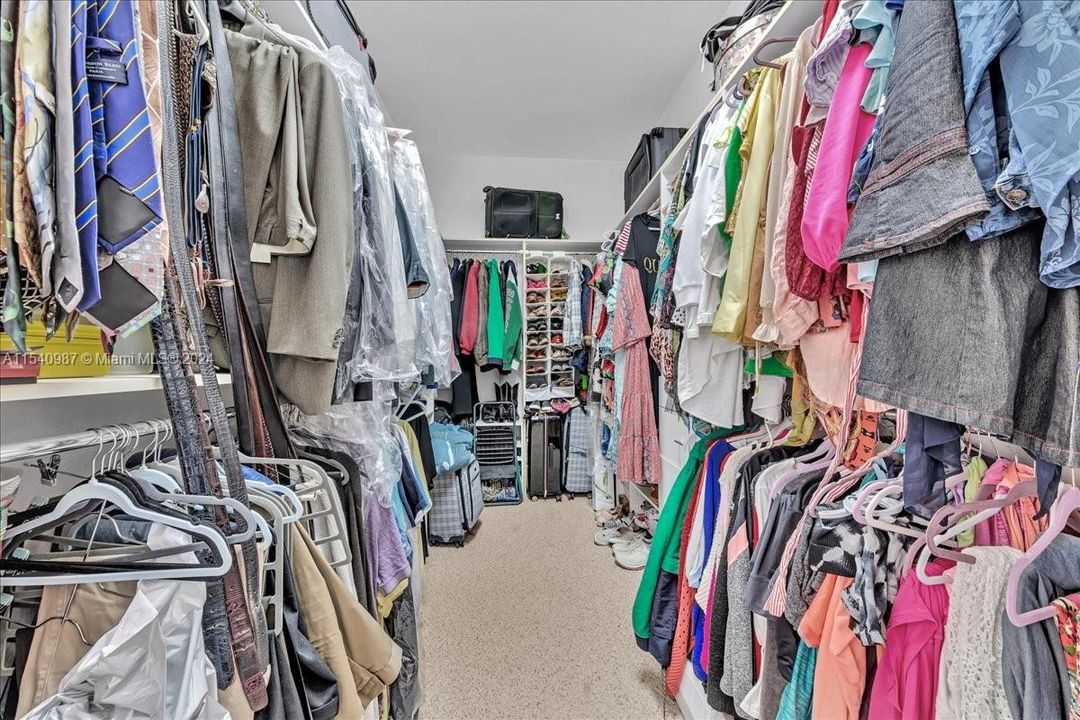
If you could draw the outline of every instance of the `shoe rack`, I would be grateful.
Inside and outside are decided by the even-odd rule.
[[[517,264],[520,296],[523,308],[523,325],[524,345],[521,364],[506,380],[520,383],[520,390],[517,395],[518,455],[522,478],[527,478],[528,458],[522,444],[527,432],[527,406],[532,403],[542,403],[558,397],[573,398],[575,376],[572,368],[566,371],[561,369],[560,362],[569,367],[568,359],[559,361],[562,342],[552,345],[552,339],[563,335],[562,329],[553,328],[551,311],[554,307],[560,321],[565,321],[566,292],[569,286],[569,273],[578,268],[581,262],[592,265],[601,246],[600,242],[538,239],[502,239],[488,238],[468,240],[444,239],[448,260],[454,257],[461,259],[513,258]],[[532,362],[537,369],[543,366],[543,372],[530,376],[527,372],[530,365],[529,349],[541,349]],[[558,285],[560,274],[566,281],[564,293],[551,293],[552,275]],[[543,337],[546,344],[538,348],[530,348],[527,343],[532,335]],[[543,273],[528,273],[528,265],[538,262],[544,266]],[[530,331],[530,308],[544,311],[536,314],[535,330]],[[559,377],[570,377],[569,386],[558,387]],[[529,278],[539,282],[543,287],[529,288]],[[529,303],[530,292],[539,291],[533,298],[537,302]],[[529,390],[530,380],[540,386]]]
[[[565,316],[571,273],[577,270],[577,261],[563,253],[530,253],[525,256],[526,280],[525,345],[524,376],[527,402],[541,402],[557,398],[569,398],[574,396],[575,375],[569,361],[572,354],[564,343]]]

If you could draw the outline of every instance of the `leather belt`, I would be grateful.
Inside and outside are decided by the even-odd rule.
[[[183,311],[163,314],[176,332],[175,340],[190,338],[194,345],[195,364],[202,378],[207,407],[220,451],[229,495],[248,505],[246,486],[242,477],[237,448],[234,442],[204,328],[184,230],[179,223],[182,213],[181,195],[183,183],[178,175],[180,164],[172,94],[173,42],[163,42],[160,69],[165,130],[162,146],[162,186],[170,232],[171,270],[179,290],[176,306]],[[257,710],[267,705],[266,682],[263,673],[269,662],[265,622],[259,595],[260,579],[254,539],[240,544],[247,589],[246,593],[236,564],[223,578],[225,610],[232,640],[232,654],[245,694],[252,709]],[[185,426],[190,427],[192,417],[196,417],[197,397],[192,376],[181,367],[178,355],[166,358],[163,384],[173,399],[170,409],[181,414]],[[205,474],[201,480],[220,497],[222,493],[205,429],[199,421],[196,431],[197,445]],[[158,37],[172,38],[176,9],[173,3],[166,3],[164,12],[159,13]],[[193,458],[187,465],[198,475]]]
[[[264,430],[277,457],[293,457],[266,353],[266,338],[249,258],[249,239],[243,190],[242,163],[233,79],[219,8],[216,0],[210,0],[206,3],[211,45],[216,65],[217,96],[206,117],[211,141],[206,144],[211,176],[215,184],[211,197],[213,205],[212,222],[214,251],[219,277],[233,281],[233,285],[221,288],[234,390],[243,387],[243,407],[261,407],[261,417],[244,417],[244,426],[240,433],[241,446],[247,454],[256,454],[256,435]],[[254,382],[249,384],[244,375],[248,367],[254,370]],[[250,365],[245,363],[242,337],[246,339]],[[250,397],[250,389],[255,390],[255,398]]]

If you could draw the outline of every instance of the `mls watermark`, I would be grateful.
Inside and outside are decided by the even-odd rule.
[[[43,365],[68,367],[81,365],[90,366],[110,365],[116,367],[147,367],[164,363],[185,363],[198,364],[201,356],[194,352],[165,356],[151,352],[112,354],[103,351],[65,352],[55,352],[43,351],[30,353]],[[0,365],[20,366],[25,362],[25,358],[17,353],[0,353]]]

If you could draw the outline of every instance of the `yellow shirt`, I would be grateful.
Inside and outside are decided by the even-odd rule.
[[[747,104],[747,132],[741,148],[744,158],[743,180],[739,189],[737,205],[733,210],[735,221],[727,271],[720,303],[712,328],[713,332],[736,343],[742,339],[751,279],[755,242],[763,225],[763,210],[774,141],[776,107],[779,94],[779,71],[764,67]]]

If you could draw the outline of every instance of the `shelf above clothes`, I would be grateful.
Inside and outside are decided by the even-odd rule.
[[[593,253],[599,251],[601,246],[600,240],[526,238],[487,238],[459,239],[443,238],[444,246],[448,252],[546,252]]]
[[[109,395],[162,390],[161,377],[155,373],[147,374],[111,375],[96,377],[43,379],[33,383],[0,385],[0,403],[44,400],[62,398],[78,398],[99,395]],[[231,385],[231,375],[227,373],[217,373],[217,383],[222,386]],[[203,383],[201,377],[196,376],[196,382],[200,387]]]

